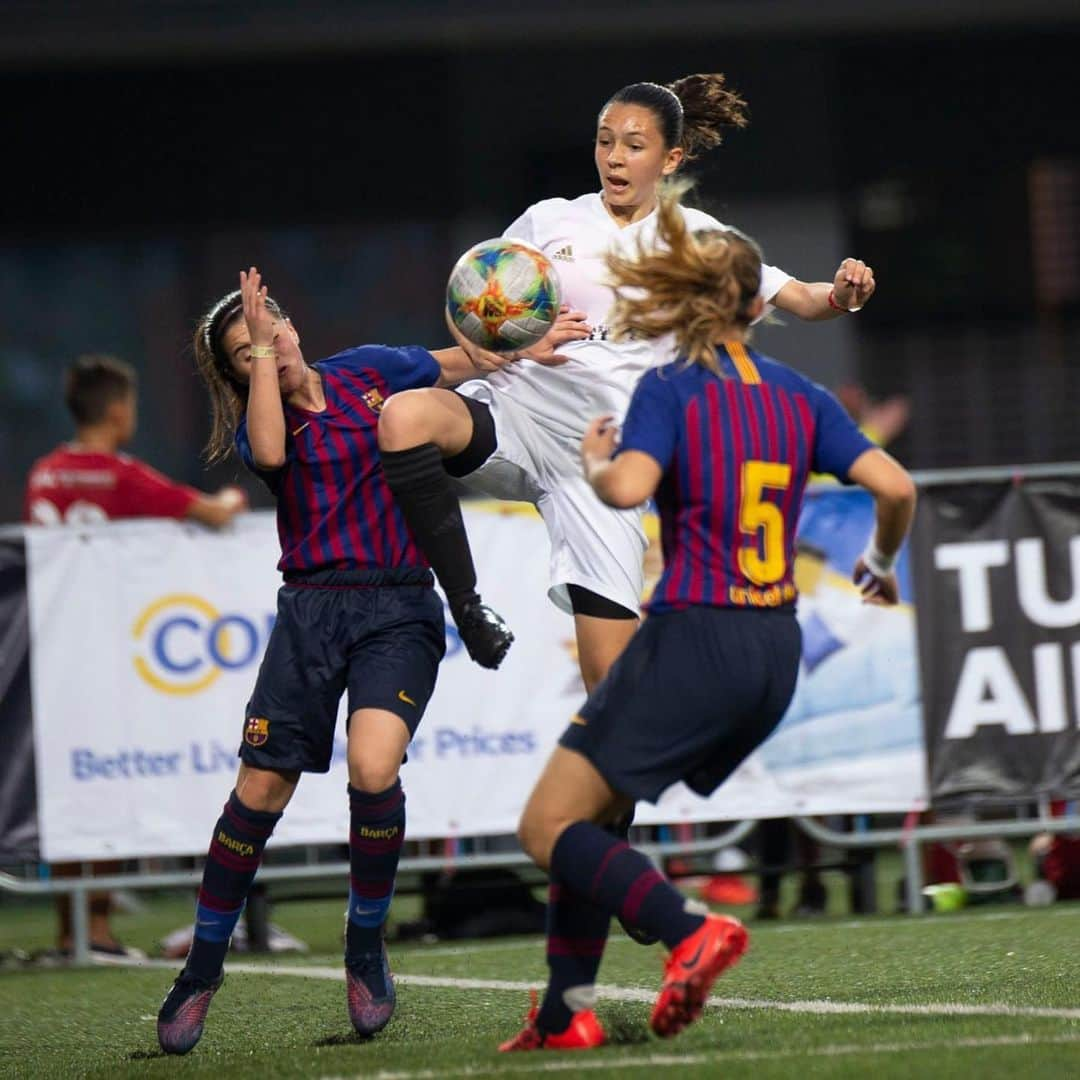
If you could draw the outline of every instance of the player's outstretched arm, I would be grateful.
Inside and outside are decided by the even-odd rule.
[[[797,280],[788,281],[770,301],[774,306],[808,321],[817,321],[835,318],[846,313],[858,311],[873,295],[876,285],[872,268],[860,260],[845,258],[837,270],[832,283],[824,282],[807,283]]]
[[[445,316],[448,328],[458,346],[453,349],[437,350],[432,353],[442,369],[442,375],[437,385],[441,387],[451,387],[472,378],[481,377],[526,357],[544,366],[560,366],[570,358],[559,353],[558,349],[567,342],[587,338],[591,332],[584,312],[570,311],[564,304],[552,328],[544,338],[530,349],[508,353],[496,353],[482,348],[467,339],[455,325],[447,312]]]
[[[273,346],[277,327],[276,320],[266,306],[267,287],[261,284],[261,276],[254,266],[246,273],[241,270],[240,277],[243,311],[251,343],[251,361],[247,411],[247,429],[253,458],[258,468],[271,470],[281,467],[286,458],[285,422],[275,354]]]
[[[582,441],[581,448],[585,477],[603,502],[616,508],[627,509],[640,505],[653,495],[662,477],[662,467],[651,455],[637,450],[629,450],[612,459],[617,440],[617,431],[611,416],[602,416],[591,422]]]
[[[236,515],[249,507],[247,497],[241,488],[229,484],[213,494],[200,494],[187,509],[185,516],[211,528],[221,528],[228,524]]]
[[[864,451],[848,470],[848,477],[871,492],[875,500],[875,531],[864,553],[856,562],[852,580],[861,587],[865,602],[887,605],[896,604],[899,598],[899,587],[893,567],[897,555],[913,519],[916,497],[915,485],[909,473],[885,451],[876,448]]]
[[[431,351],[432,355],[440,365],[441,375],[436,385],[441,388],[452,387],[470,379],[482,377],[520,359],[520,353],[496,353],[479,347],[462,334],[451,318],[448,311],[444,311],[445,322],[450,333],[456,343],[455,347]]]

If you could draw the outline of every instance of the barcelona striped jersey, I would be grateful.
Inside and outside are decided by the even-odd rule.
[[[619,452],[635,450],[650,454],[665,470],[655,497],[660,516],[665,569],[647,608],[653,613],[694,605],[769,608],[792,607],[797,596],[793,578],[795,532],[809,472],[827,472],[846,482],[848,469],[864,451],[873,447],[831,393],[793,370],[738,343],[732,341],[716,348],[722,376],[681,359],[646,373],[637,385],[623,426]]]
[[[286,426],[286,462],[275,471],[257,468],[252,454],[245,417],[238,426],[234,443],[245,465],[265,481],[277,498],[277,525],[282,554],[277,568],[282,571],[340,570],[428,567],[393,499],[383,473],[377,441],[378,417],[385,399],[396,391],[434,385],[442,372],[435,358],[424,348],[368,345],[350,349],[314,364],[322,379],[327,408],[317,414],[283,402]]]

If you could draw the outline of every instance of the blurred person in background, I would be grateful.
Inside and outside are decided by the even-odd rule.
[[[75,438],[35,462],[29,472],[24,499],[24,519],[34,525],[84,524],[141,517],[158,517],[194,520],[211,527],[223,527],[248,504],[241,489],[227,486],[215,494],[206,494],[171,480],[139,460],[120,451],[133,440],[137,425],[137,382],[135,369],[111,355],[80,355],[65,373],[64,397],[75,426]],[[89,932],[91,953],[98,958],[136,955],[138,951],[119,943],[109,923],[113,901],[109,893],[96,892],[89,895]],[[70,955],[72,944],[71,899],[61,896],[57,901],[59,917],[58,949],[62,956]],[[75,877],[81,874],[81,863],[53,864],[51,871],[55,877]],[[115,860],[92,863],[95,874],[116,873],[122,868]]]
[[[24,520],[38,525],[79,524],[139,517],[190,519],[211,527],[222,527],[247,506],[246,495],[236,486],[227,486],[212,495],[172,481],[136,458],[121,452],[133,439],[137,428],[137,380],[133,367],[109,355],[80,355],[66,372],[64,398],[75,425],[75,438],[34,462],[28,477],[24,503]]]
[[[863,433],[880,447],[888,446],[907,428],[911,414],[911,401],[907,395],[894,394],[882,399],[873,398],[865,387],[858,383],[846,382],[835,387],[833,392]]]
[[[610,831],[639,798],[654,802],[678,780],[707,797],[778,725],[794,691],[800,656],[800,629],[795,617],[794,535],[808,476],[813,468],[866,487],[876,499],[876,527],[852,574],[867,602],[890,605],[899,599],[893,561],[911,523],[915,487],[905,470],[863,436],[833,396],[791,369],[746,347],[749,326],[763,313],[761,251],[735,230],[692,231],[671,192],[660,200],[656,246],[606,260],[619,294],[613,315],[615,334],[641,340],[675,334],[679,359],[645,374],[634,391],[619,442],[611,415],[593,421],[581,444],[585,478],[607,506],[630,508],[656,495],[664,541],[665,569],[648,607],[649,617],[564,733],[528,800],[518,831],[523,847],[553,882],[547,951],[549,982],[542,1004],[530,1009],[523,1030],[500,1048],[505,1051],[591,1048],[606,1041],[591,1004],[612,914],[671,949],[650,1026],[661,1037],[673,1036],[699,1017],[713,981],[745,951],[748,935],[737,919],[709,914],[686,901],[647,859]]]

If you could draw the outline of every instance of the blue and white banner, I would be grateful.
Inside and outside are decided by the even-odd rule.
[[[43,856],[50,861],[201,852],[234,780],[245,708],[276,609],[278,543],[271,514],[251,514],[217,535],[186,524],[147,522],[27,530],[35,757]],[[870,501],[837,488],[808,499],[799,568],[805,645],[803,670],[791,711],[774,737],[708,801],[677,786],[656,807],[641,807],[641,823],[720,820],[813,813],[903,811],[925,804],[925,785],[912,609],[886,610],[864,606],[846,576],[869,531]],[[512,832],[539,770],[583,696],[570,620],[548,601],[548,540],[539,517],[516,506],[469,505],[466,516],[485,598],[505,615],[518,637],[505,664],[495,674],[471,664],[450,624],[447,657],[402,775],[408,798],[408,835],[413,839]],[[305,775],[275,836],[275,844],[344,842],[348,833],[343,723],[329,775]]]

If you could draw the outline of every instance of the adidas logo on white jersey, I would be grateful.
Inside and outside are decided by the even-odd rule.
[[[553,259],[562,261],[573,262],[574,260],[572,245],[568,244],[555,252],[552,257]]]

